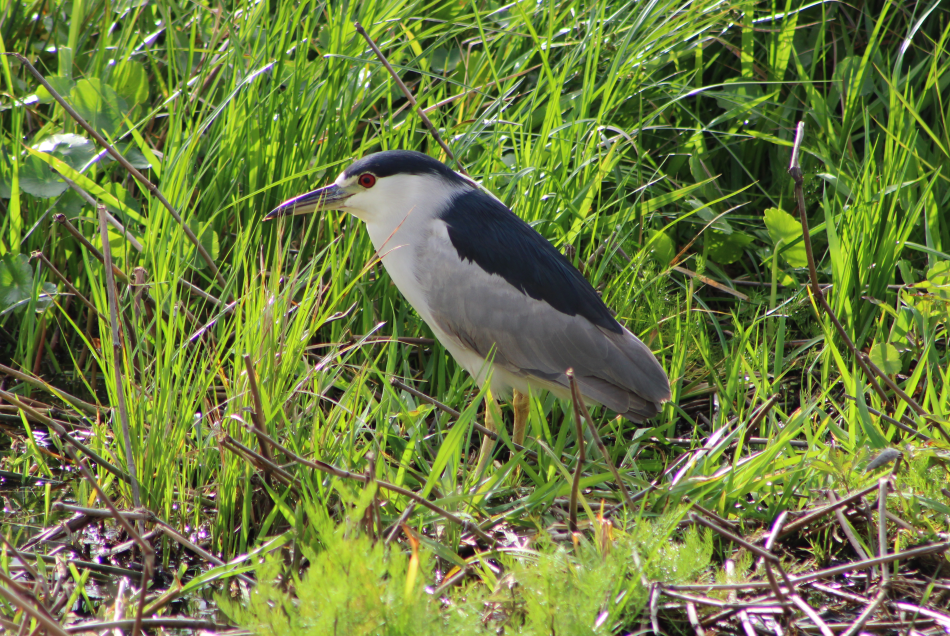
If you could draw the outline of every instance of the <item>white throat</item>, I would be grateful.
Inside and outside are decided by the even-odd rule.
[[[425,247],[436,231],[444,237],[445,225],[436,219],[458,193],[467,189],[467,185],[454,186],[433,175],[397,175],[381,178],[373,188],[353,196],[344,209],[365,222],[371,240],[387,271],[399,290],[417,310],[425,321],[431,324],[428,306],[416,274],[419,267],[426,267]]]

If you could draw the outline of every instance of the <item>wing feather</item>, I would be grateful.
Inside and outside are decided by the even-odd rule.
[[[445,247],[445,241],[438,238],[428,244],[430,250],[443,252],[438,262],[446,263],[451,256],[459,264],[415,273],[425,291],[433,330],[453,335],[465,346],[484,358],[493,354],[493,363],[528,379],[535,378],[565,388],[569,386],[565,371],[573,369],[583,395],[634,421],[641,421],[657,413],[662,403],[670,398],[669,384],[666,374],[648,347],[627,330],[606,329],[593,323],[579,312],[573,315],[559,311],[543,300],[532,298],[497,275],[489,273],[474,263],[460,260]]]

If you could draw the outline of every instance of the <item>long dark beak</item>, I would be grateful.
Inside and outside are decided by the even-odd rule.
[[[333,184],[293,198],[282,203],[264,217],[265,221],[284,216],[307,214],[324,210],[341,209],[346,200],[353,194],[338,186]]]

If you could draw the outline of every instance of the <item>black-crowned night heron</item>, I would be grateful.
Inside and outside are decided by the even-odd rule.
[[[587,280],[550,243],[491,194],[437,160],[415,151],[391,150],[368,155],[347,167],[331,185],[285,201],[264,218],[340,209],[362,219],[392,281],[461,366],[473,375],[480,387],[491,377],[490,391],[495,398],[514,392],[515,424],[512,439],[520,445],[524,441],[529,389],[545,389],[564,399],[571,397],[567,369],[573,369],[581,395],[637,423],[657,414],[671,394],[667,375],[648,347],[616,321]],[[489,404],[485,427],[498,430]]]

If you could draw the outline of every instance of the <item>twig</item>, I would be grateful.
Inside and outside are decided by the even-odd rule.
[[[110,224],[117,229],[130,244],[139,252],[143,252],[144,248],[118,220],[111,214],[107,210],[106,217]],[[59,174],[59,177],[71,188],[89,205],[94,208],[99,204],[92,196],[76,183],[63,174]],[[98,161],[97,157],[94,161]]]
[[[32,617],[50,633],[60,636],[67,636],[61,625],[45,612],[45,608],[36,600],[32,604],[28,598],[25,598],[21,595],[30,593],[9,578],[0,569],[0,584],[0,595],[13,605],[20,608],[24,613]]]
[[[164,196],[156,185],[151,182],[137,169],[103,137],[81,117],[57,91],[48,83],[44,77],[30,62],[23,54],[8,52],[0,55],[9,55],[20,61],[70,116],[83,128],[130,174],[146,188],[169,212],[203,259],[222,288],[226,289],[226,282],[210,255],[187,224],[183,220],[176,210]]]
[[[43,597],[49,599],[50,596],[46,577],[41,577],[36,570],[23,556],[11,542],[7,540],[6,536],[0,533],[0,540],[12,554],[14,558],[20,562],[27,571],[39,584],[43,593]]]
[[[880,379],[919,415],[924,418],[936,427],[941,433],[946,441],[950,441],[950,434],[946,431],[938,420],[922,408],[919,403],[899,387],[893,380],[871,361],[870,357],[861,351],[860,355],[865,362]]]
[[[393,376],[390,380],[391,385],[410,394],[417,398],[435,406],[441,410],[457,419],[461,417],[461,413],[453,408],[404,383]],[[480,433],[489,437],[495,441],[499,441],[499,435],[495,432],[473,421],[472,427]],[[537,453],[519,444],[509,441],[512,447],[521,452],[524,452],[526,457],[529,457],[537,461],[538,457]]]
[[[885,557],[887,554],[886,508],[886,501],[888,489],[890,482],[888,478],[880,478],[879,483],[878,514],[878,557]],[[881,586],[886,590],[890,582],[890,573],[887,564],[882,564],[881,569]]]
[[[765,401],[759,408],[746,426],[746,430],[751,430],[758,426],[761,421],[778,402],[782,397],[778,394],[774,394]]]
[[[207,301],[224,308],[224,313],[229,314],[233,312],[233,305],[225,303],[221,300],[183,279],[178,279],[178,285],[192,294]]]
[[[740,607],[737,612],[744,632],[748,636],[756,636],[756,633],[751,623],[748,613],[744,607]],[[735,580],[735,561],[730,558],[725,560],[724,567],[727,578]],[[738,596],[736,591],[730,591],[728,595],[729,600],[733,603],[738,604]]]
[[[650,619],[654,635],[661,636],[663,633],[659,626],[658,611],[658,602],[660,590],[660,587],[658,583],[654,583],[651,585],[649,606],[650,610]]]
[[[96,259],[105,264],[105,259],[103,253],[93,246],[77,228],[71,224],[64,214],[55,214],[53,220],[63,225],[68,232],[88,251],[96,257]],[[129,277],[119,268],[112,264],[112,273],[126,284],[130,282]]]
[[[664,587],[660,589],[664,595],[693,604],[697,604],[726,609],[727,608],[739,609],[746,608],[753,604],[759,607],[781,608],[781,604],[773,601],[768,601],[764,602],[753,600],[738,602],[730,602],[709,598],[684,594]]]
[[[803,239],[813,295],[831,320],[839,335],[853,355],[864,373],[869,383],[885,404],[890,403],[885,393],[876,380],[874,375],[850,338],[825,298],[818,281],[816,265],[811,243],[803,190],[803,176],[799,157],[804,134],[804,121],[798,123],[789,169],[788,171],[795,184],[794,190],[801,224],[803,232]]]
[[[221,633],[232,626],[225,624],[217,623],[211,620],[186,617],[155,617],[142,620],[141,626],[148,629],[161,628],[168,628],[172,630],[199,630],[214,633]],[[131,619],[108,621],[96,621],[76,624],[65,627],[67,633],[101,632],[105,630],[117,630],[126,629],[133,626],[135,621]]]
[[[902,422],[901,422],[874,408],[869,405],[865,405],[868,411],[873,415],[877,416],[907,433],[915,436],[927,442],[932,441],[932,438],[924,433],[914,429]],[[858,402],[855,397],[844,393],[845,398],[854,402]]]
[[[230,450],[247,460],[249,460],[261,470],[270,473],[290,488],[295,494],[299,495],[300,493],[297,480],[278,465],[271,459],[266,459],[261,455],[250,449],[228,434],[226,433],[222,436],[221,443]]]
[[[96,518],[112,518],[115,514],[110,510],[84,507],[72,505],[61,502],[53,502],[52,509],[68,512],[78,513]],[[116,511],[127,520],[148,520],[151,513],[134,511]]]
[[[578,399],[579,394],[576,384],[573,369],[567,369],[566,374],[571,387],[573,411],[578,447],[575,469],[572,482],[569,506],[569,528],[572,533],[578,532],[577,517],[577,507],[579,486],[585,460],[585,443]]]
[[[897,553],[891,553],[885,557],[850,563],[809,573],[790,578],[791,585],[796,586],[854,571],[872,569],[883,563],[888,563],[906,559],[910,559],[929,554],[947,551],[950,547],[950,540]],[[667,589],[685,591],[708,590],[712,589],[719,590],[766,589],[771,586],[766,582],[751,581],[739,584],[720,584],[716,583],[704,584],[688,584],[668,585]]]
[[[863,633],[878,634],[894,632],[894,633],[919,635],[920,633],[912,630],[908,633],[907,628],[910,626],[916,626],[921,627],[925,624],[933,623],[932,619],[921,619],[920,621],[916,621],[915,625],[908,625],[908,621],[894,620],[889,620],[869,621],[865,626],[866,628]],[[844,631],[851,626],[849,623],[826,623],[830,629]],[[818,631],[817,627],[799,624],[797,626],[802,632],[813,632]]]
[[[715,522],[726,527],[735,529],[736,523],[728,520],[700,505],[689,497],[684,497],[684,501],[690,504],[693,509],[698,511]]]
[[[845,506],[872,492],[879,487],[875,484],[829,505],[810,513],[786,526],[778,538],[781,538],[797,531],[833,511],[837,508]]]
[[[839,507],[834,510],[836,518],[841,528],[859,559],[867,559],[869,556],[860,543],[857,538],[841,507]],[[828,499],[834,504],[838,501],[834,492],[830,488],[827,492]]]
[[[765,561],[771,563],[778,563],[778,557],[766,550],[757,546],[712,522],[698,515],[691,513],[689,516],[694,522],[707,527],[711,529],[756,555],[760,557]]]
[[[897,601],[888,604],[892,607],[899,610],[916,614],[921,614],[936,621],[946,628],[950,628],[950,615],[938,612],[932,609],[922,607],[906,602]]]
[[[64,534],[68,535],[77,532],[94,520],[85,515],[74,515],[73,517],[47,529],[41,533],[29,539],[20,549],[24,551],[28,550],[39,544],[57,539]]]
[[[99,409],[95,405],[88,403],[65,392],[58,388],[48,384],[39,378],[0,364],[0,373],[16,378],[25,383],[45,391],[80,410],[92,415],[96,413]]]
[[[435,598],[440,598],[442,594],[444,594],[447,589],[453,586],[467,576],[470,572],[470,566],[466,566],[461,568],[451,576],[444,579],[442,583],[433,591],[432,596]],[[395,526],[398,528],[401,526]]]
[[[100,204],[98,209],[100,232],[102,243],[106,277],[106,284],[109,304],[116,401],[123,435],[133,501],[135,508],[141,508],[141,499],[129,427],[128,411],[126,407],[122,369],[123,363],[122,353],[123,345],[118,314],[116,283],[113,274],[111,251],[105,214],[105,206]],[[141,592],[144,598],[145,590],[144,586]],[[138,629],[132,635],[138,634]]]
[[[84,569],[107,576],[117,576],[126,578],[130,580],[139,580],[142,574],[141,569],[136,570],[77,559],[70,559],[70,564],[75,566],[78,569]],[[33,552],[26,552],[20,551],[23,556],[37,560],[41,560],[47,563],[56,563],[56,557],[50,555]],[[111,518],[107,510],[100,510],[101,513],[105,513],[105,517]],[[145,540],[149,535],[142,536]],[[131,543],[137,545],[134,539]],[[124,512],[124,516],[128,517]]]
[[[854,636],[860,632],[870,617],[887,596],[887,589],[881,589],[873,600],[870,602],[842,636]]]
[[[86,466],[83,460],[77,456],[72,449],[66,449],[74,460],[83,476],[94,489],[98,497],[109,509],[117,522],[136,543],[142,552],[143,560],[138,604],[132,636],[138,636],[141,630],[141,624],[147,588],[147,582],[151,577],[154,566],[154,551],[150,545],[140,537],[140,533],[135,530],[129,522],[117,509],[101,488],[96,480]],[[104,220],[101,216],[100,219],[104,227]]]
[[[785,595],[782,591],[775,578],[771,568],[771,564],[767,563],[764,559],[759,559],[759,565],[764,565],[767,577],[775,595],[782,604],[785,612],[790,613]],[[788,513],[787,510],[781,512],[774,521],[769,535],[764,545],[764,549],[771,553]],[[785,578],[787,584],[787,576],[782,572],[783,578]],[[790,588],[788,592],[793,592]]]
[[[469,176],[451,150],[441,138],[436,127],[432,123],[422,109],[420,109],[417,102],[409,90],[399,77],[384,55],[359,22],[355,22],[354,25],[356,31],[364,38],[379,60],[387,70],[407,99],[412,105],[428,130],[433,137],[447,155],[456,165],[459,171],[466,176]]]
[[[227,565],[224,561],[213,555],[187,539],[176,531],[172,526],[152,513],[151,520],[158,525],[166,536],[190,550],[203,559],[219,567]],[[254,580],[242,574],[237,574],[237,578],[252,586],[257,585]]]
[[[98,313],[96,307],[75,288],[69,281],[46,257],[42,251],[34,251],[31,255],[30,259],[39,259],[47,269],[53,272],[64,285],[69,293],[76,297],[93,312]]]
[[[415,503],[410,502],[400,515],[396,522],[392,524],[389,532],[385,533],[385,545],[389,545],[395,538],[402,525],[404,525],[413,512],[415,507]]]
[[[827,578],[855,570],[871,569],[879,565],[916,557],[937,552],[943,552],[950,549],[950,541],[942,542],[901,552],[892,553],[882,557],[842,565],[817,571],[792,578],[791,580],[794,585],[798,585],[820,579]]]
[[[0,397],[9,402],[56,432],[58,436],[88,456],[99,465],[111,472],[124,481],[131,483],[130,477],[123,471],[109,462],[97,453],[69,435],[64,427],[54,420],[44,415],[18,399],[15,395],[0,389]]]
[[[869,603],[870,599],[839,589],[830,586],[815,582],[813,582],[808,585],[826,594],[837,596],[855,603],[865,605]]]
[[[677,265],[670,268],[678,272],[700,281],[702,283],[734,296],[744,301],[750,300],[748,296],[721,283],[711,278],[697,273]]]
[[[590,416],[589,411],[585,403],[581,394],[575,378],[573,372],[569,372],[568,376],[570,383],[573,400],[575,404],[575,418],[578,412],[578,406],[584,421],[588,424],[588,429],[591,433],[596,445],[601,453],[607,466],[621,491],[625,502],[629,510],[633,511],[634,503],[624,483],[618,470],[614,464],[606,447],[601,438],[597,429]],[[582,438],[582,431],[578,423],[579,438]]]
[[[820,617],[815,610],[808,605],[799,595],[793,594],[791,597],[792,602],[804,613],[808,616],[819,630],[823,636],[836,636],[830,628]]]
[[[411,395],[428,403],[457,419],[461,417],[461,413],[455,409],[447,405],[404,383],[396,377],[393,377],[389,380],[391,385],[401,390],[405,391]],[[485,428],[482,434],[486,434],[491,435],[496,442],[498,438],[497,434],[492,432]]]
[[[273,462],[270,451],[265,442],[259,435],[266,432],[264,417],[263,404],[258,384],[256,372],[249,354],[245,354],[243,357],[245,365],[249,388],[254,404],[254,410],[252,413],[252,419],[255,429],[259,432],[258,437],[261,456],[269,463]],[[271,472],[269,468],[265,467],[264,471],[266,477],[269,477]]]
[[[382,489],[391,491],[404,496],[448,520],[471,532],[487,543],[494,546],[497,542],[483,531],[475,524],[465,521],[415,493],[409,490],[382,480],[376,480],[377,485]],[[366,476],[346,470],[318,460],[308,460],[294,453],[280,444],[265,433],[260,433],[261,437],[269,444],[295,462],[334,476],[359,481],[366,484]]]

